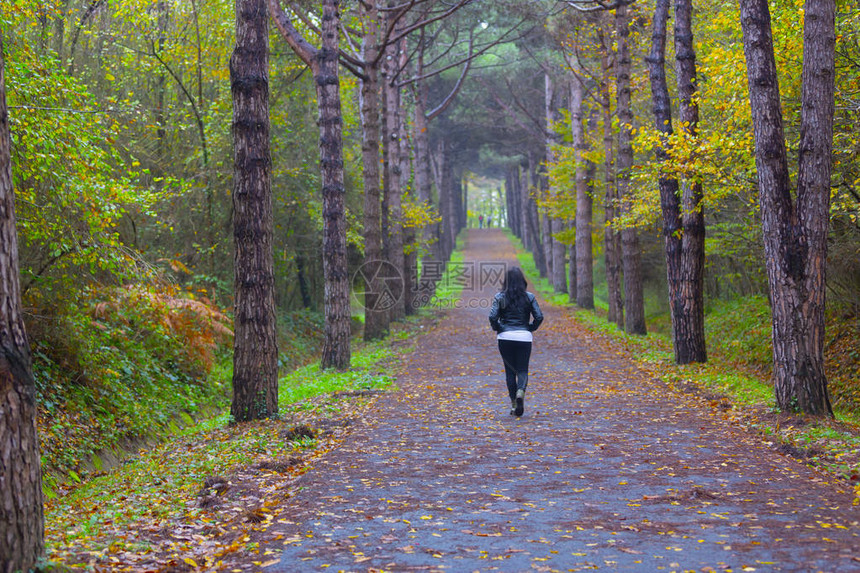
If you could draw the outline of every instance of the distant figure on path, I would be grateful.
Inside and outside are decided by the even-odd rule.
[[[533,337],[532,332],[538,329],[544,318],[534,295],[526,291],[527,283],[520,268],[513,267],[507,270],[501,291],[495,295],[489,316],[489,321],[493,330],[498,333],[497,337],[499,350],[504,363],[507,387],[511,401],[511,415],[522,416],[524,409],[524,397],[528,381],[528,369]]]
[[[489,216],[487,218],[487,224],[488,228],[491,228],[492,226],[492,218],[493,217]]]
[[[483,228],[483,223],[484,217],[482,213],[478,218],[479,222],[479,228]]]

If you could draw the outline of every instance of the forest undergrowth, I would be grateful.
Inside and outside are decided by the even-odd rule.
[[[232,325],[230,317],[204,296],[166,284],[136,285],[123,287],[86,289],[82,296],[35,311],[28,327],[32,343],[38,406],[38,422],[45,492],[50,499],[58,489],[85,480],[88,474],[106,470],[140,447],[165,439],[229,406],[231,373]],[[322,340],[322,315],[305,309],[279,316],[279,363],[283,373],[308,363],[316,357]]]

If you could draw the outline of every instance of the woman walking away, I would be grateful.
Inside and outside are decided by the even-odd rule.
[[[495,294],[489,317],[490,326],[498,333],[498,347],[504,363],[507,387],[511,401],[511,414],[520,417],[524,411],[524,397],[528,381],[528,369],[533,337],[532,332],[538,329],[544,318],[534,295],[526,290],[527,284],[522,272],[518,267],[512,267],[506,273],[501,292]]]

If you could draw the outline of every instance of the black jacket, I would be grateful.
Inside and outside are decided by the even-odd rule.
[[[508,305],[503,292],[495,294],[489,316],[489,321],[493,330],[500,333],[515,330],[524,330],[533,331],[537,330],[543,320],[543,315],[533,293],[527,292],[527,303],[518,305]],[[535,319],[530,323],[531,317]]]

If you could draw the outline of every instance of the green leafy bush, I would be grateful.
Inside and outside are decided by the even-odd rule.
[[[181,415],[196,416],[208,406],[224,401],[228,390],[223,379],[209,380],[208,375],[217,360],[217,354],[232,338],[229,318],[205,300],[199,300],[170,286],[133,286],[112,288],[84,287],[79,297],[40,307],[28,325],[32,343],[39,413],[39,426],[44,469],[49,473],[72,471],[99,450],[120,448],[127,440],[145,438],[169,429]]]

